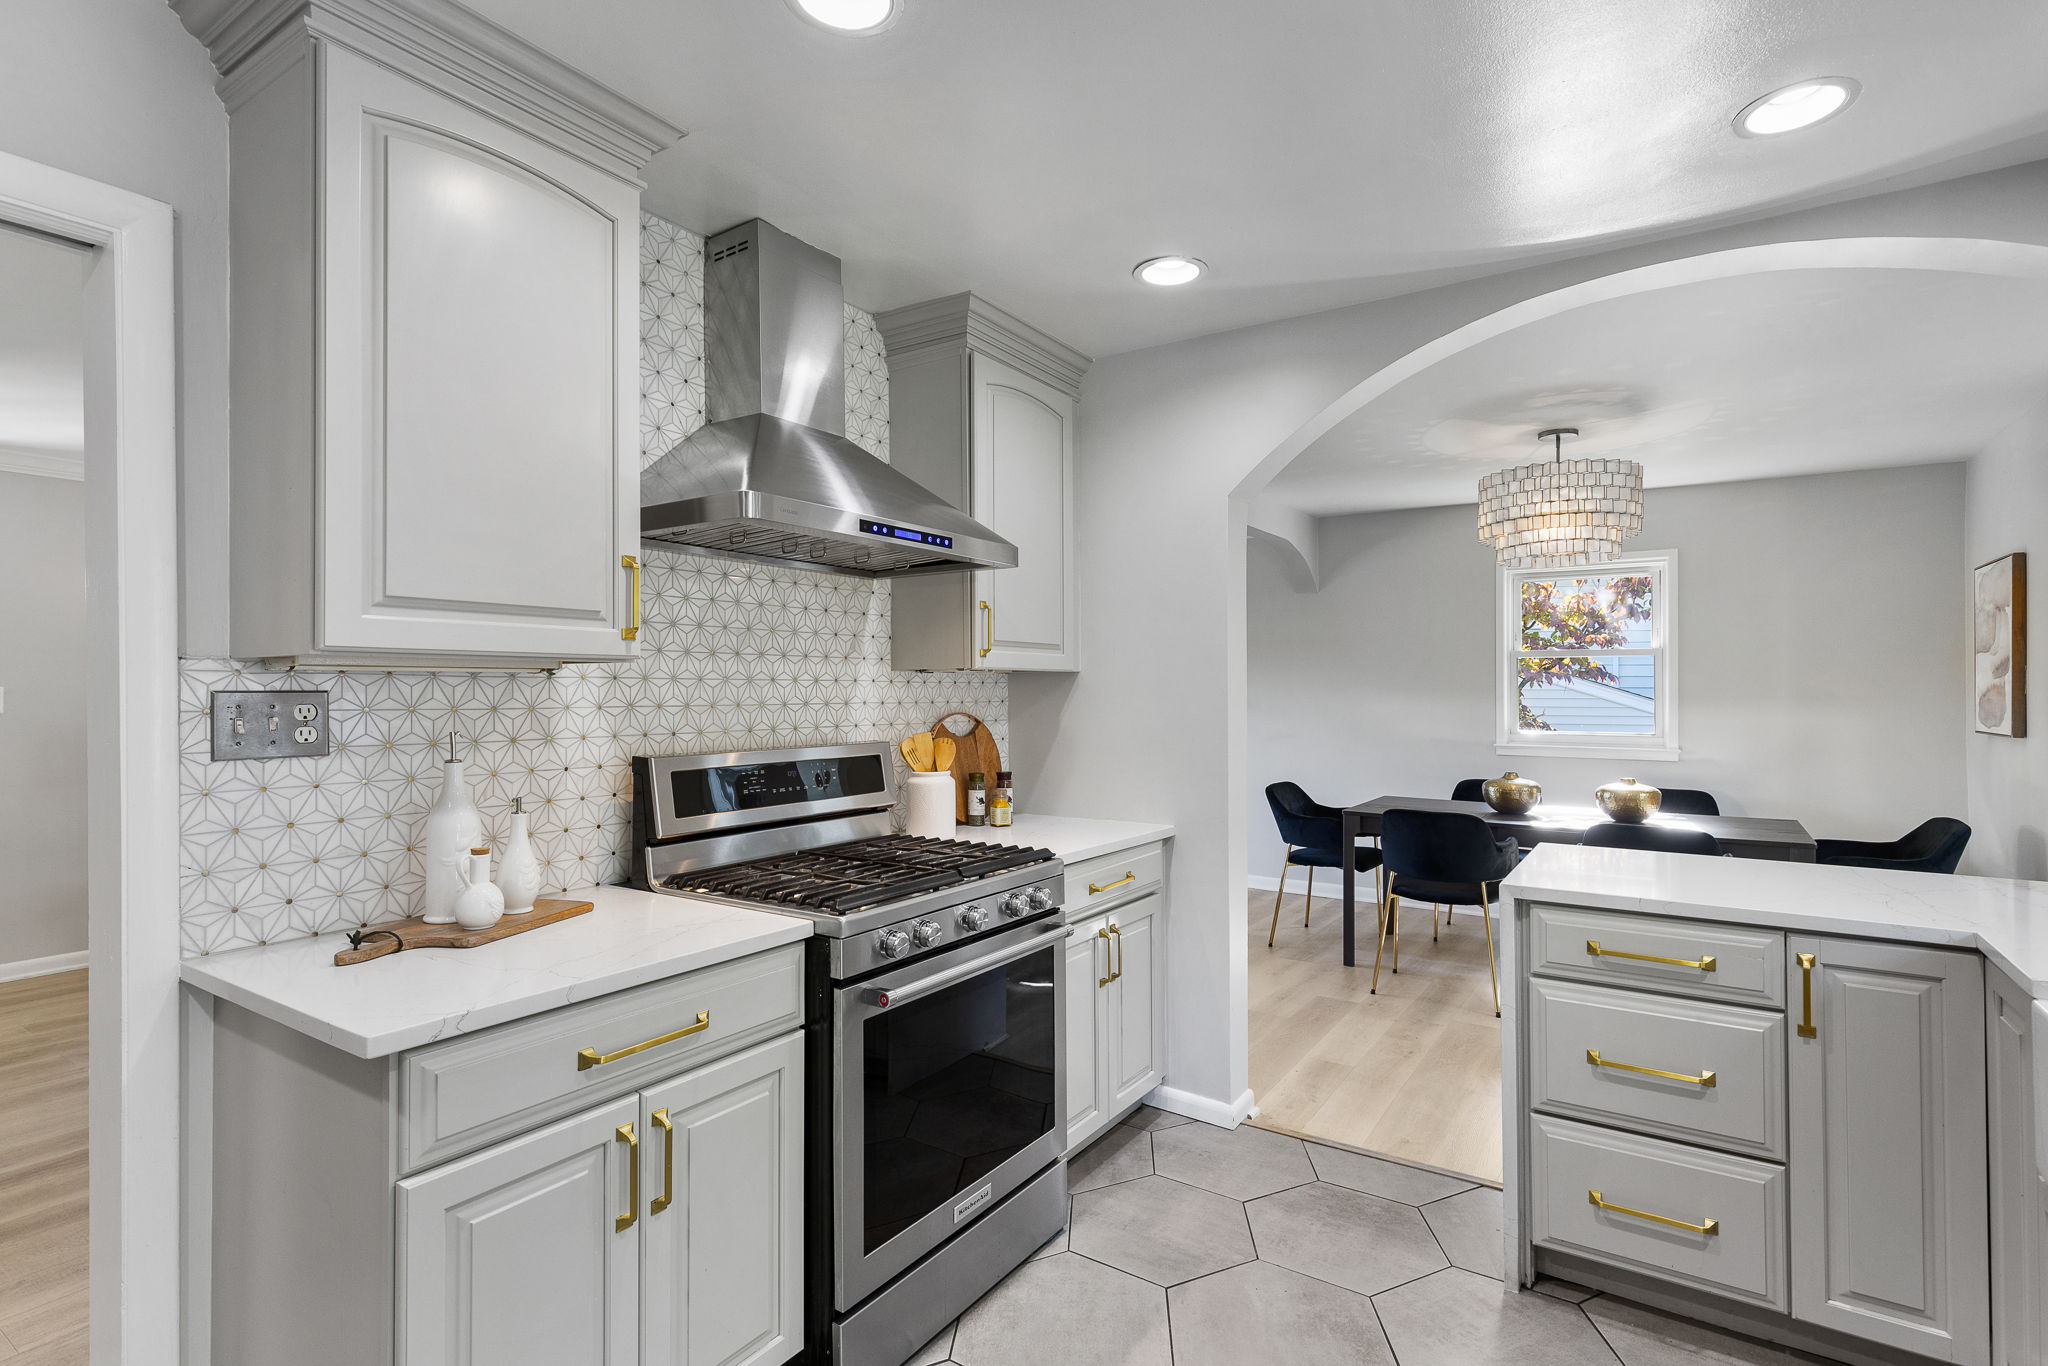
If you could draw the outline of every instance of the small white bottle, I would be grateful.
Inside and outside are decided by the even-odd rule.
[[[511,832],[500,851],[497,884],[504,896],[504,913],[508,915],[524,914],[532,910],[541,885],[541,868],[531,842],[528,816],[523,809],[523,798],[516,798],[513,803]]]
[[[469,850],[466,885],[459,892],[453,907],[453,919],[462,929],[477,930],[489,928],[498,922],[504,911],[504,895],[490,880],[490,850],[486,847],[477,847]]]
[[[444,775],[441,791],[427,815],[423,844],[425,859],[425,880],[421,913],[422,920],[430,924],[455,924],[454,901],[465,885],[468,852],[483,842],[483,821],[467,783],[465,765],[455,756],[458,737],[450,736],[449,757],[442,765]]]

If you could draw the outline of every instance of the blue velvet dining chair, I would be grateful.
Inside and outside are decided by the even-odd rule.
[[[1468,778],[1457,781],[1452,791],[1451,801],[1484,802],[1484,784],[1486,780],[1482,778]]]
[[[1718,839],[1702,831],[1674,828],[1650,824],[1625,824],[1611,821],[1586,828],[1579,842],[1584,846],[1639,849],[1653,851],[1721,857],[1724,852]]]
[[[1339,809],[1315,802],[1297,783],[1285,781],[1270,784],[1265,790],[1274,820],[1287,846],[1275,899],[1268,946],[1273,948],[1287,873],[1294,866],[1307,868],[1308,887],[1304,897],[1304,928],[1309,924],[1314,872],[1316,868],[1342,869],[1342,814]],[[1370,872],[1380,867],[1381,855],[1377,849],[1356,846],[1352,852],[1356,872]]]
[[[1381,909],[1379,938],[1370,993],[1376,995],[1381,963],[1390,934],[1393,939],[1392,971],[1398,973],[1399,944],[1398,913],[1400,899],[1479,907],[1485,927],[1496,1017],[1500,1014],[1498,971],[1491,910],[1501,880],[1514,870],[1518,856],[1517,840],[1511,835],[1497,837],[1484,819],[1473,814],[1430,812],[1396,808],[1381,816],[1380,845],[1386,893]]]
[[[1721,814],[1717,800],[1708,792],[1696,789],[1664,788],[1662,794],[1659,811],[1664,814],[1717,816]]]
[[[1816,862],[1823,864],[1953,874],[1970,839],[1972,828],[1960,820],[1945,817],[1930,819],[1896,841],[1880,842],[1822,839],[1816,841]]]

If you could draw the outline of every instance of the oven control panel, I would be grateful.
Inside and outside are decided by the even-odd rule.
[[[1056,876],[994,892],[948,908],[931,910],[864,933],[847,936],[836,944],[835,976],[853,976],[879,966],[918,958],[985,934],[997,932],[1021,920],[1043,916],[1060,904],[1062,880]]]

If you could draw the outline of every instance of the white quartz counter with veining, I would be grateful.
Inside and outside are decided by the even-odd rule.
[[[1010,827],[957,827],[955,834],[961,839],[1045,848],[1069,864],[1172,838],[1175,827],[1165,824],[1019,813]]]
[[[806,939],[812,927],[803,919],[619,887],[595,887],[565,894],[595,903],[593,912],[474,949],[418,949],[339,968],[331,960],[349,941],[338,934],[187,959],[182,966],[183,980],[200,989],[360,1057],[379,1057]]]
[[[2038,999],[2048,999],[2048,883],[1738,858],[1720,858],[1558,844],[1540,844],[1503,884],[1503,896],[1593,907],[1978,950]]]

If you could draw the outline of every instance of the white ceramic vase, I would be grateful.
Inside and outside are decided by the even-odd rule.
[[[955,780],[950,772],[913,772],[908,775],[906,798],[906,833],[914,837],[953,839],[956,829],[957,800]]]
[[[466,884],[469,852],[483,842],[483,821],[467,783],[465,764],[453,757],[455,741],[451,739],[451,758],[442,764],[444,776],[440,793],[427,815],[423,846],[425,861],[425,880],[420,917],[429,924],[455,924],[454,902]]]
[[[467,857],[467,880],[455,899],[453,910],[454,921],[463,929],[474,930],[486,929],[497,923],[504,913],[504,894],[490,880],[491,862],[489,848],[478,847],[470,850]]]
[[[530,838],[528,815],[523,810],[523,799],[514,799],[511,834],[501,847],[496,883],[504,896],[504,913],[510,915],[524,914],[532,910],[541,885],[541,869]]]

